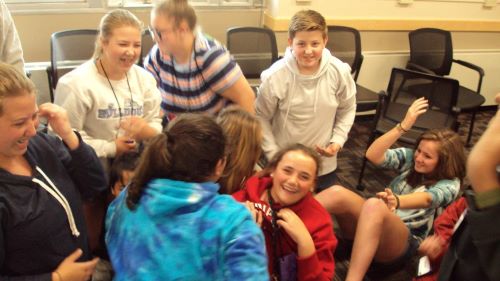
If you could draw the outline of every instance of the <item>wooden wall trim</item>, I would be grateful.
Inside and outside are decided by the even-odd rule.
[[[500,32],[500,20],[449,20],[417,19],[327,19],[327,25],[339,25],[350,26],[362,31],[407,31],[425,27],[430,27],[443,29],[451,31],[476,32]],[[264,16],[264,25],[275,31],[288,31],[289,18],[275,18],[266,13]]]

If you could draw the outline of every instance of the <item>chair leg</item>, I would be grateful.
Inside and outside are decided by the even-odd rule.
[[[48,81],[49,95],[51,104],[52,103],[54,102],[54,87],[52,79],[52,70],[51,66],[49,66],[46,68],[46,72]]]
[[[358,179],[358,183],[356,187],[358,189],[356,190],[362,191],[365,189],[363,185],[362,184],[362,180],[366,166],[367,159],[363,154],[363,160],[360,172]],[[373,131],[370,136],[368,140],[367,145],[365,150],[365,154],[371,144],[375,139],[376,135],[376,131]]]
[[[477,110],[476,108],[473,112],[472,110],[472,114],[469,128],[468,135],[466,143],[466,146],[470,147],[470,141],[472,137],[473,130],[476,114]]]
[[[366,169],[366,164],[367,160],[366,157],[363,157],[363,160],[360,172],[358,179],[358,183],[356,187],[358,189],[356,190],[363,191],[365,189],[363,185],[362,184],[362,180],[364,173],[365,167]]]

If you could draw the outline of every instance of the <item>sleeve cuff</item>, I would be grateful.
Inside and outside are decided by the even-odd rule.
[[[478,193],[476,193],[475,200],[476,204],[479,209],[483,209],[498,205],[500,205],[500,191],[499,187],[489,191]]]
[[[346,138],[341,137],[339,136],[335,136],[335,135],[330,139],[330,143],[335,143],[339,144],[342,149],[346,141]]]
[[[104,156],[103,154],[103,156],[107,158],[115,157],[116,155],[116,145],[114,141],[109,141],[111,142],[107,142],[103,147]]]
[[[317,252],[315,251],[314,253],[307,257],[297,257],[297,264],[298,280],[308,280],[315,276],[319,276],[321,274],[321,270],[318,265],[319,265],[319,260],[317,256]]]
[[[71,154],[76,153],[77,153],[82,150],[82,145],[84,142],[79,132],[78,131],[73,129],[73,131],[76,135],[78,139],[79,143],[78,142],[78,147],[76,149],[72,150],[68,147],[66,143],[58,136],[59,140],[60,138],[62,142],[66,148]]]
[[[149,122],[148,125],[152,128],[158,133],[161,133],[162,131],[161,118],[158,118],[159,122]]]

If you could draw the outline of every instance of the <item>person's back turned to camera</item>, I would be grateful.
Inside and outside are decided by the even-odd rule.
[[[268,280],[266,255],[263,235],[243,205],[236,202],[229,196],[217,194],[219,186],[216,182],[224,170],[225,162],[225,139],[221,127],[210,117],[201,115],[187,114],[176,118],[162,134],[152,140],[141,157],[132,182],[109,207],[106,224],[106,240],[109,253],[116,274],[114,280]]]

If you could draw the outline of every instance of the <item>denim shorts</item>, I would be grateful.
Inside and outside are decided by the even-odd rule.
[[[405,252],[399,257],[392,261],[388,262],[377,262],[373,261],[367,273],[370,276],[379,276],[383,274],[382,276],[398,271],[405,267],[415,256],[417,252],[418,248],[420,244],[420,240],[413,235],[412,236],[411,231],[408,236],[408,246]]]

